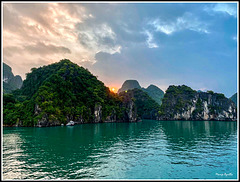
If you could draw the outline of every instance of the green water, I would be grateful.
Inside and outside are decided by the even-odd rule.
[[[158,121],[144,120],[146,121],[135,123],[113,123],[87,124],[72,126],[64,126],[44,128],[3,128],[3,179],[237,179],[237,122],[205,121]]]

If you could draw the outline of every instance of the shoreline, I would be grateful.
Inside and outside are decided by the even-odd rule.
[[[119,121],[110,121],[98,122],[82,123],[77,123],[72,126],[84,124],[96,124],[111,123],[135,123],[142,122],[144,120],[148,120],[161,121],[167,121],[165,122],[170,121],[193,121],[191,122],[198,121],[211,121],[215,122],[213,121],[228,122],[236,122],[239,120],[162,120],[146,119],[142,119],[142,120],[134,121],[135,122]],[[58,125],[42,126],[37,125],[35,126],[24,126],[8,125],[4,125],[3,123],[2,127],[8,128],[9,127],[29,127],[40,128],[53,127],[66,126],[68,125]]]

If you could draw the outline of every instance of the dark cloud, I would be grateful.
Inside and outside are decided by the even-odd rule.
[[[41,42],[39,42],[37,43],[32,45],[24,46],[24,50],[27,51],[32,54],[46,55],[49,54],[59,54],[57,53],[64,54],[69,54],[71,53],[70,49],[67,48],[63,46],[58,46],[50,44],[47,45]]]
[[[92,48],[89,42],[90,42],[90,38],[84,33],[79,33],[78,35],[78,39],[79,43],[88,48]]]
[[[107,24],[112,30],[116,35],[116,44],[118,44],[122,46],[130,46],[131,44],[135,45],[137,43],[146,41],[145,40],[145,38],[142,33],[142,19],[139,18],[137,14],[136,8],[130,4],[129,5],[123,4],[101,4],[101,8],[99,8],[99,4],[84,4],[83,6],[86,8],[88,12],[92,14],[94,18],[88,19],[88,21],[78,25],[77,28],[79,31],[86,29],[86,27],[93,29],[98,26],[102,24]]]
[[[76,26],[78,30],[78,40],[80,44],[91,51],[98,52],[102,51],[103,52],[107,52],[112,54],[120,51],[120,46],[121,45],[117,44],[117,39],[116,34],[108,24],[104,23],[95,24],[89,23],[80,23],[76,25]]]

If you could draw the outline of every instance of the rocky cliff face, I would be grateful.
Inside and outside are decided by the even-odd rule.
[[[128,98],[124,98],[124,99],[120,106],[122,109],[121,117],[119,117],[114,109],[112,111],[110,115],[109,115],[105,118],[104,119],[102,114],[103,110],[103,107],[99,104],[95,104],[94,112],[93,114],[94,116],[93,123],[113,122],[136,122],[141,120],[139,119],[141,118],[137,117],[137,111],[135,103],[130,99],[129,101]],[[50,119],[49,115],[45,113],[38,119],[36,126],[40,127],[57,126],[61,125],[61,123],[57,118],[55,119]],[[81,116],[76,120],[73,121],[76,123],[85,123],[88,122],[84,120],[82,116]],[[41,113],[41,109],[36,103],[35,108],[35,115],[39,115]],[[66,121],[67,119],[67,122],[74,119],[70,116],[67,116]],[[21,122],[20,124],[19,122],[18,126],[22,126]]]
[[[14,74],[12,72],[12,68],[6,64],[4,62],[3,64],[3,87],[4,93],[9,93],[14,90],[21,88],[21,87],[23,83],[21,76],[18,75],[14,76]]]
[[[123,98],[123,103],[127,103],[128,104],[124,106],[129,110],[133,110],[134,112],[134,118],[137,113],[137,117],[141,118],[142,119],[156,119],[157,113],[160,107],[158,103],[155,101],[146,93],[141,89],[134,89],[132,90],[128,90],[127,92],[123,92],[119,93],[119,96]],[[131,114],[130,115],[131,117]]]
[[[12,72],[12,68],[6,64],[4,62],[3,65],[3,80],[4,82],[8,82],[8,80],[14,77],[13,73]]]
[[[188,87],[184,85],[182,86],[170,86],[166,92],[165,96],[164,96],[162,105],[160,110],[158,119],[161,120],[237,120],[237,112],[235,104],[231,100],[227,98],[222,94],[214,93],[212,91],[206,92],[197,92]]]
[[[94,122],[97,123],[101,122],[102,120],[102,106],[98,104],[96,106],[95,104],[94,115]]]
[[[94,121],[97,122],[136,122],[140,120],[137,113],[137,109],[136,105],[131,96],[132,95],[126,94],[122,97],[122,101],[119,106],[121,109],[121,114],[117,114],[116,110],[114,109],[112,109],[111,114],[104,118],[103,119],[102,112],[102,107],[101,105],[97,105],[95,106],[94,115]]]
[[[124,92],[122,92],[123,93],[119,95],[123,98],[122,99],[121,107],[124,108],[123,111],[123,120],[130,122],[136,122],[137,120],[141,120],[138,117],[137,111],[137,107],[134,101],[133,96],[132,94],[128,93],[125,92],[125,95]]]

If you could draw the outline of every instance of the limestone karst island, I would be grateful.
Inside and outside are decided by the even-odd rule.
[[[112,180],[121,181],[176,180],[231,181],[239,179],[239,86],[238,82],[239,34],[239,1],[190,2],[112,2],[58,1],[30,2],[7,2],[1,1],[2,13],[2,83],[1,132],[2,164],[0,172],[2,181],[29,180],[41,180],[45,181],[60,180]]]
[[[31,69],[31,72],[27,74],[26,80],[22,82],[21,77],[13,76],[10,67],[4,64],[4,93],[4,125],[9,126],[50,126],[65,125],[71,121],[78,123],[126,122],[137,122],[143,119],[166,120],[210,120],[235,121],[237,118],[237,112],[236,103],[230,98],[226,98],[223,94],[210,91],[204,92],[200,91],[196,91],[185,85],[178,86],[170,85],[165,93],[158,87],[150,84],[148,88],[142,88],[136,80],[126,80],[117,93],[112,92],[95,76],[86,69],[75,64],[69,60],[65,59],[53,64]]]

